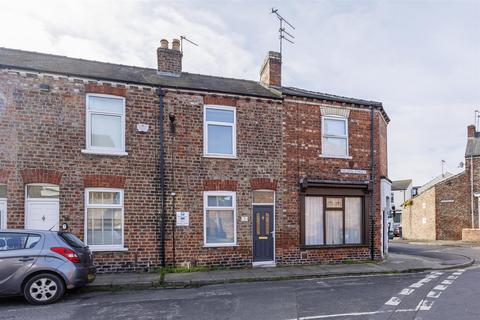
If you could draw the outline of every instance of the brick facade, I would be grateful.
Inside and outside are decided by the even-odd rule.
[[[50,183],[60,185],[60,224],[67,222],[71,231],[83,239],[85,215],[84,193],[85,187],[124,187],[125,204],[124,209],[125,228],[124,237],[128,251],[96,253],[96,261],[101,271],[128,271],[139,270],[159,264],[160,252],[159,248],[158,157],[159,144],[158,135],[158,97],[153,89],[128,86],[115,87],[94,81],[34,74],[23,74],[0,70],[0,95],[5,97],[5,107],[0,110],[0,169],[3,182],[7,184],[8,209],[7,226],[11,228],[24,228],[25,185],[29,183]],[[128,156],[108,156],[85,154],[80,151],[85,148],[85,95],[92,92],[126,96],[126,149]],[[151,129],[145,134],[136,131],[136,123],[148,123]],[[41,84],[49,84],[50,91],[46,92],[39,89]]]
[[[24,228],[25,185],[29,183],[43,183],[58,184],[60,188],[60,224],[67,223],[70,231],[83,239],[85,235],[85,188],[118,188],[124,190],[124,227],[125,251],[94,253],[100,272],[119,272],[143,270],[161,265],[161,233],[162,195],[160,191],[160,129],[163,125],[165,161],[165,258],[168,265],[197,265],[235,267],[251,266],[253,255],[253,213],[252,198],[253,190],[275,190],[275,261],[280,265],[322,263],[337,263],[347,260],[364,260],[370,258],[370,229],[373,223],[375,260],[380,258],[381,246],[380,179],[387,176],[387,120],[380,110],[363,105],[292,96],[255,97],[242,94],[229,94],[170,88],[164,88],[164,118],[159,120],[159,100],[154,87],[45,74],[27,73],[0,69],[0,99],[5,106],[0,106],[0,182],[7,183],[9,228]],[[351,184],[361,184],[365,187],[364,240],[360,245],[304,249],[300,243],[301,179],[306,177]],[[86,152],[86,96],[90,92],[124,97],[126,102],[126,155],[100,155]],[[205,247],[204,242],[204,191],[230,191],[236,193],[236,245],[228,247]],[[228,159],[204,156],[204,105],[219,105],[236,107],[236,157]],[[326,107],[348,115],[349,158],[323,157],[322,152],[321,110]],[[175,226],[175,212],[189,212],[189,227]],[[371,115],[372,111],[374,123],[374,154],[370,149]],[[159,48],[159,59],[162,54],[172,54],[176,49]],[[136,124],[149,124],[148,132],[139,132]],[[374,156],[375,179],[372,184],[371,160]],[[175,72],[180,66],[174,65],[161,67]],[[373,206],[373,220],[369,217]],[[371,203],[372,191],[375,202]]]

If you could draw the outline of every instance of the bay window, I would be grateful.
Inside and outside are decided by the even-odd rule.
[[[117,189],[87,189],[85,193],[86,223],[85,242],[92,250],[107,251],[111,251],[124,250],[124,233],[123,190]]]
[[[212,192],[204,192],[204,245],[213,247],[230,246],[236,245],[236,197],[235,192],[212,191]]]

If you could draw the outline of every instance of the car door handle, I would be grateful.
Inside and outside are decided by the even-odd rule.
[[[32,261],[35,259],[32,257],[25,257],[18,260],[24,262],[30,261]]]

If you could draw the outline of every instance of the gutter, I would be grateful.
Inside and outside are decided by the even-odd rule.
[[[157,87],[156,92],[159,98],[159,145],[160,149],[159,156],[159,171],[160,187],[161,209],[161,223],[160,227],[161,243],[161,253],[162,266],[165,267],[166,265],[165,242],[165,225],[166,209],[165,182],[165,163],[164,140],[164,99],[165,93],[161,87]]]

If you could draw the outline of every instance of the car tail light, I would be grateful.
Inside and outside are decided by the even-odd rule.
[[[51,247],[50,250],[61,255],[66,258],[70,261],[76,263],[80,263],[80,260],[77,254],[72,250],[68,248],[60,247]]]

